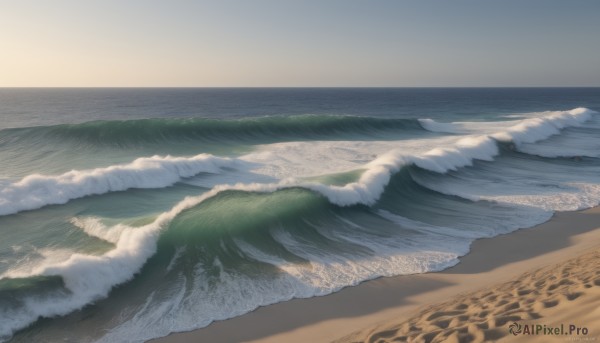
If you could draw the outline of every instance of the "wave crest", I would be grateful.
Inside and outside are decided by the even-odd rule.
[[[66,203],[70,200],[92,195],[96,195],[135,188],[163,188],[174,184],[184,178],[191,177],[201,173],[217,173],[224,167],[239,167],[242,162],[228,158],[223,158],[205,154],[188,157],[155,156],[146,158],[139,158],[128,164],[119,165],[88,170],[75,170],[56,176],[49,176],[36,174],[28,176],[17,182],[11,183],[3,187],[0,191],[0,215],[14,214],[22,211],[36,209],[49,205]]]
[[[57,263],[39,266],[28,275],[12,275],[8,273],[3,277],[24,277],[33,275],[60,276],[72,294],[54,300],[53,307],[29,303],[20,315],[23,319],[4,328],[0,334],[6,334],[23,327],[43,316],[65,314],[79,308],[92,301],[106,297],[114,286],[131,280],[149,258],[155,254],[160,233],[181,213],[223,192],[236,191],[269,193],[288,188],[304,188],[320,194],[333,204],[340,206],[373,205],[378,201],[393,175],[404,166],[412,164],[438,173],[442,173],[472,164],[474,159],[491,160],[499,153],[496,141],[508,141],[516,144],[536,142],[555,134],[566,126],[579,125],[591,117],[592,111],[580,108],[571,111],[557,112],[542,118],[527,119],[507,130],[489,135],[472,136],[459,140],[454,146],[434,149],[420,155],[406,155],[399,151],[392,151],[366,164],[366,170],[357,181],[342,186],[326,185],[314,182],[305,182],[294,179],[287,179],[274,183],[262,183],[219,185],[201,195],[185,198],[168,211],[158,215],[154,221],[141,227],[131,227],[123,226],[110,228],[100,227],[95,220],[73,220],[87,233],[115,243],[114,249],[100,256],[74,254],[68,260]],[[138,187],[149,187],[176,182],[179,178],[206,170],[215,172],[223,166],[229,166],[236,161],[205,155],[200,155],[191,159],[161,158],[140,159],[126,167],[112,167],[87,172],[82,175],[73,172],[57,177],[36,177],[26,178],[11,187],[22,187],[18,190],[32,191],[28,188],[43,184],[42,190],[63,187],[62,180],[68,186],[83,183],[90,194],[97,189],[98,175],[102,175],[101,190],[107,191],[125,189],[126,185],[134,185]],[[158,169],[159,181],[149,178],[138,179],[139,165],[145,165],[144,174]],[[130,183],[104,181],[111,173],[128,175]],[[78,187],[73,186],[74,192],[81,192]],[[59,194],[65,202],[70,198]],[[165,169],[170,176],[162,177]],[[10,191],[5,194],[13,194],[17,191]],[[50,187],[45,187],[47,181]]]

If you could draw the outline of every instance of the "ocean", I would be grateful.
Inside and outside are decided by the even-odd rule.
[[[18,342],[139,342],[176,332],[202,328],[214,321],[235,317],[263,306],[292,299],[320,296],[378,277],[439,271],[459,263],[475,239],[500,235],[546,222],[556,211],[574,211],[599,205],[600,199],[600,88],[275,88],[91,89],[0,89],[0,340]]]

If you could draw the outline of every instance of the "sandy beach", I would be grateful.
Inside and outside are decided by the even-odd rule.
[[[576,258],[527,273],[501,284],[474,292],[459,295],[447,301],[427,307],[408,319],[395,318],[387,323],[362,330],[335,341],[336,343],[349,342],[483,342],[487,341],[528,342],[533,341],[540,342],[573,340],[578,341],[597,341],[597,325],[600,321],[600,250],[594,249]]]
[[[154,342],[331,342],[385,342],[420,337],[425,341],[450,338],[462,340],[495,340],[503,337],[508,341],[532,338],[527,336],[509,336],[509,324],[513,322],[551,325],[572,323],[588,329],[590,339],[599,335],[598,328],[593,325],[600,318],[597,310],[600,299],[598,291],[600,282],[596,274],[600,244],[600,207],[583,211],[557,213],[550,221],[535,227],[488,239],[474,241],[470,253],[462,258],[459,264],[442,272],[385,278],[369,281],[327,296],[294,300],[260,308],[243,316],[213,323],[207,327],[190,332],[172,334]],[[548,336],[534,336],[539,340],[548,342]],[[420,329],[409,334],[414,325],[418,324]],[[482,310],[485,305],[491,309]]]
[[[0,18],[0,196],[0,343],[332,343],[552,341],[600,341],[600,1],[376,1],[136,1],[4,1]]]

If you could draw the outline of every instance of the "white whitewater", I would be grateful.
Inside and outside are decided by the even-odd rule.
[[[29,271],[9,270],[0,277],[16,278],[36,275],[61,276],[69,293],[59,297],[26,301],[24,308],[14,309],[0,325],[0,336],[8,337],[15,331],[28,325],[39,318],[65,314],[80,308],[93,301],[106,297],[114,286],[131,280],[149,258],[156,253],[156,244],[160,234],[179,214],[225,191],[239,191],[269,193],[288,188],[304,188],[319,194],[337,206],[372,205],[377,202],[393,175],[406,165],[413,164],[436,173],[443,173],[472,165],[474,160],[492,161],[499,152],[497,141],[510,142],[517,145],[536,142],[557,134],[566,127],[580,125],[592,117],[593,111],[580,108],[569,111],[547,113],[539,117],[525,119],[499,132],[459,137],[449,146],[434,148],[422,153],[408,154],[403,150],[391,150],[360,166],[365,170],[357,181],[339,187],[304,181],[298,178],[287,178],[273,183],[244,183],[217,185],[204,194],[184,199],[168,211],[158,215],[154,221],[141,227],[129,227],[125,225],[106,227],[96,218],[75,218],[72,222],[90,235],[113,243],[115,248],[100,256],[74,254],[60,263],[42,263]],[[206,155],[200,155],[189,158],[161,157],[141,158],[129,164],[85,171],[74,171],[58,176],[29,176],[18,182],[6,186],[0,193],[0,214],[9,214],[53,204],[59,204],[84,196],[124,190],[131,188],[157,188],[169,186],[185,178],[204,172],[217,173],[224,167],[239,167],[244,159],[236,160]],[[339,269],[355,274],[302,293],[288,295],[287,297],[322,295],[366,279],[402,272],[422,272],[444,268],[456,262],[456,258],[465,253],[470,241],[466,238],[436,258],[429,256],[421,266],[406,267],[401,270],[391,268],[385,261],[376,262],[368,268],[349,265]],[[286,299],[267,299],[249,304],[244,311],[228,314],[232,316],[249,311],[257,306]],[[324,268],[329,261],[315,261],[315,265]],[[254,167],[253,171],[268,172],[268,168]],[[216,319],[223,319],[223,315],[216,315],[205,324]],[[380,244],[374,249],[391,249]],[[430,225],[427,230],[441,230]],[[255,157],[246,159],[256,163]]]

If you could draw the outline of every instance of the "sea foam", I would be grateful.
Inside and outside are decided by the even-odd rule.
[[[130,163],[88,170],[75,170],[56,176],[39,175],[39,174],[30,175],[17,182],[6,184],[0,189],[0,215],[8,215],[23,211],[36,209],[49,205],[66,203],[70,200],[92,195],[96,195],[135,188],[163,188],[174,184],[184,178],[191,177],[201,173],[218,173],[224,167],[238,167],[242,162],[227,158],[223,158],[205,154],[201,154],[188,158],[182,157],[158,156],[139,158]]]
[[[580,108],[570,111],[553,113],[541,118],[526,119],[508,130],[489,135],[469,136],[458,141],[453,146],[434,149],[420,155],[407,155],[399,151],[393,151],[378,157],[364,167],[365,171],[357,181],[341,186],[333,186],[291,178],[272,183],[218,185],[202,195],[186,198],[177,204],[172,209],[157,216],[153,222],[140,227],[107,228],[107,232],[101,233],[97,221],[74,219],[75,223],[91,235],[107,240],[115,244],[115,248],[100,256],[73,254],[67,261],[40,265],[26,274],[8,271],[2,277],[26,277],[36,275],[60,275],[70,293],[59,298],[47,298],[42,301],[25,300],[23,308],[12,310],[11,320],[0,324],[0,336],[9,336],[15,331],[28,325],[41,316],[46,317],[68,313],[98,299],[107,297],[112,287],[132,279],[145,263],[156,251],[156,244],[161,231],[184,210],[192,208],[206,200],[226,191],[239,191],[269,193],[288,188],[304,188],[320,194],[337,206],[349,206],[358,204],[371,205],[377,201],[390,181],[391,176],[404,166],[413,163],[422,168],[441,173],[471,165],[474,159],[491,160],[498,154],[496,140],[512,142],[516,144],[544,139],[558,133],[560,129],[572,125],[579,125],[591,117],[592,111]],[[76,197],[135,187],[162,187],[174,183],[182,177],[191,176],[203,171],[216,172],[223,166],[231,166],[235,161],[205,155],[200,155],[191,159],[181,158],[161,158],[139,159],[128,165],[100,169],[84,172],[72,172],[56,177],[28,177],[4,190],[2,196],[6,199],[10,196],[32,200],[39,184],[43,201],[30,200],[36,205],[22,205],[21,209],[31,209],[51,203],[60,203]],[[107,182],[107,175],[124,175],[127,182]],[[57,191],[65,185],[69,191],[66,195]],[[60,200],[52,200],[51,195],[58,196]],[[19,209],[13,207],[4,214]],[[80,184],[84,185],[83,190],[77,190]],[[141,169],[145,177],[138,177]],[[8,206],[6,201],[1,206]],[[370,273],[369,278],[376,277]]]

